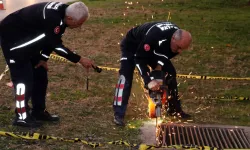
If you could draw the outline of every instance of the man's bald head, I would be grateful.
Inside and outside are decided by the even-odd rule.
[[[172,37],[171,42],[171,50],[175,53],[181,53],[183,50],[188,49],[189,45],[190,46],[192,42],[192,37],[190,33],[190,32],[187,31],[182,29],[179,29],[175,31]]]

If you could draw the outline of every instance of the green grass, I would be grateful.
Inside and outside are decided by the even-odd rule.
[[[89,57],[94,60],[100,66],[119,67],[119,61],[120,54],[119,43],[122,38],[121,33],[125,34],[130,29],[136,25],[151,21],[166,21],[170,11],[171,21],[175,23],[180,27],[190,31],[193,38],[193,44],[190,50],[173,59],[173,62],[176,67],[177,73],[182,74],[202,75],[236,77],[250,77],[250,48],[249,44],[250,34],[250,14],[249,10],[250,6],[247,5],[248,0],[240,0],[236,2],[232,0],[173,0],[169,1],[153,0],[138,0],[139,4],[128,5],[122,0],[88,0],[84,1],[88,6],[91,16],[82,29],[72,30],[66,30],[63,40],[65,45],[68,46],[83,56]],[[61,119],[60,123],[56,124],[45,123],[44,127],[37,130],[38,133],[67,138],[78,138],[92,142],[105,142],[122,139],[134,143],[141,143],[139,136],[140,132],[139,128],[147,118],[147,100],[142,97],[144,93],[138,83],[134,82],[132,92],[135,96],[131,96],[128,111],[126,116],[126,120],[129,125],[124,128],[117,127],[112,123],[113,115],[112,105],[113,101],[114,88],[118,78],[118,73],[111,71],[104,71],[100,74],[89,72],[89,91],[86,90],[86,71],[79,66],[68,63],[67,64],[49,60],[49,84],[47,96],[47,106],[49,111],[60,115]],[[249,81],[200,80],[188,79],[178,79],[180,94],[182,98],[183,109],[192,115],[194,123],[211,124],[220,124],[249,126],[249,113],[250,105],[249,101],[224,101],[217,99],[213,99],[210,97],[233,96],[238,96],[249,97]],[[4,150],[15,149],[54,149],[58,150],[79,149],[93,149],[80,143],[73,143],[54,141],[29,141],[0,136],[0,149]],[[18,132],[23,131],[30,131],[10,126],[14,115],[13,91],[4,85],[10,80],[9,72],[0,82],[0,131]],[[124,146],[118,146],[106,145],[101,148],[110,149],[128,149]],[[0,73],[5,69],[5,62],[0,52]]]

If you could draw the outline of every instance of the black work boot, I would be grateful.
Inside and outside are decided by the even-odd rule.
[[[51,122],[55,121],[59,121],[60,120],[59,116],[55,115],[51,115],[46,109],[43,111],[35,111],[33,110],[31,114],[33,118],[34,117],[36,120],[45,121],[51,121]]]
[[[125,126],[124,119],[124,118],[118,116],[114,116],[114,123],[118,126]]]
[[[17,117],[16,116],[12,124],[14,126],[20,126],[24,127],[37,128],[42,126],[42,123],[38,122],[35,122],[37,121],[31,118],[33,117],[29,116],[27,118],[23,120],[24,119],[20,119]]]
[[[176,107],[176,117],[182,119],[187,119],[191,117],[192,116],[186,113],[182,110],[180,100],[177,100]]]
[[[171,108],[168,108],[167,111],[167,115],[170,116],[175,116],[176,112],[175,109]]]
[[[174,103],[172,100],[171,104],[170,102],[167,110],[167,115],[172,116],[174,116],[181,119],[186,119],[191,117],[192,116],[186,113],[182,110],[180,100],[178,100]]]
[[[175,116],[176,112],[176,111],[175,107],[173,103],[169,102],[167,106],[166,105],[167,115],[170,116]]]
[[[179,112],[177,112],[176,115],[177,118],[183,119],[187,119],[191,117],[192,116],[188,114],[183,111]]]
[[[174,116],[181,119],[186,119],[191,117],[192,116],[188,114],[183,111],[177,112],[173,109],[168,109],[167,111],[167,115],[170,116]]]

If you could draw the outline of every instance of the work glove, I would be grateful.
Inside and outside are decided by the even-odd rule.
[[[153,91],[156,91],[160,89],[160,85],[157,80],[153,80],[148,83],[148,88]]]

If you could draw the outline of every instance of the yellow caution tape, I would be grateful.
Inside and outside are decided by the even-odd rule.
[[[187,75],[181,74],[177,74],[177,78],[190,79],[194,79],[211,80],[250,80],[250,78],[244,78],[228,77],[223,77],[209,76],[193,75]],[[69,63],[70,61],[69,62],[66,58],[53,54],[51,54],[50,57],[51,59],[62,62],[66,62]],[[119,68],[112,68],[110,67],[98,66],[104,70],[113,71],[119,72]],[[0,76],[0,81],[5,74],[6,74],[9,69],[8,70],[8,66],[6,66],[5,70]],[[138,71],[136,71],[134,72],[138,73]]]
[[[125,141],[120,140],[116,140],[118,141],[107,142],[107,144],[114,145],[124,145],[128,147],[132,147],[137,146],[133,144],[132,146],[130,143],[129,143]]]
[[[242,101],[246,100],[250,100],[250,97],[236,96],[206,96],[202,97],[195,97],[195,99],[205,99],[220,100],[226,100],[224,101],[229,100],[231,101],[232,100]]]
[[[207,149],[211,150],[212,149],[217,150],[217,148],[205,146],[187,145],[179,145],[163,146],[159,147],[159,146],[143,144],[131,144],[128,142],[120,140],[103,143],[93,142],[88,142],[84,140],[78,139],[80,138],[69,139],[61,138],[47,135],[43,135],[38,133],[28,133],[30,132],[25,133],[25,132],[17,134],[10,132],[8,132],[0,131],[0,135],[9,137],[18,138],[29,140],[55,140],[59,141],[70,142],[75,143],[80,142],[86,145],[88,145],[94,148],[100,147],[106,144],[113,145],[123,145],[129,147],[137,148],[140,150],[144,150],[160,148],[168,148],[180,150],[182,149],[189,150],[193,150],[202,149],[207,150]]]
[[[103,69],[104,70],[110,71],[114,71],[118,72],[119,70],[119,68],[114,68],[101,66],[97,66]]]
[[[69,63],[71,61],[69,61],[65,58],[54,54],[50,54],[50,57],[51,59],[63,62],[65,62]]]
[[[171,19],[171,12],[168,12],[167,22],[168,21]]]
[[[177,74],[177,78],[190,79],[195,79],[210,80],[250,80],[250,78],[245,78],[229,77],[223,77],[209,76],[195,75],[191,75]],[[53,54],[51,54],[50,57],[52,59],[63,62],[69,62],[68,60],[63,57]],[[120,68],[114,68],[102,66],[98,66],[104,70],[113,71],[117,71],[118,73],[119,69]],[[134,71],[137,72],[139,71]]]
[[[187,75],[181,74],[177,74],[176,78],[177,76],[177,78],[188,79],[195,79],[210,80],[250,80],[250,78],[244,78],[228,77],[223,77],[209,76],[193,75]],[[108,67],[98,66],[101,68],[105,70],[112,71],[119,71],[119,68],[114,68]],[[138,73],[138,71],[134,71],[137,73]]]
[[[179,78],[188,79],[195,79],[210,80],[250,80],[250,78],[243,78],[229,77],[223,77],[209,76],[194,75],[189,75],[177,74],[178,79]]]
[[[177,74],[176,78],[177,76],[177,78],[188,79],[195,79],[210,80],[250,80],[250,78],[244,78],[228,77],[223,77],[209,76],[193,75],[187,75],[181,74]],[[105,70],[112,71],[119,71],[119,68],[114,68],[99,66],[101,68]],[[138,71],[134,71],[137,73],[138,73]]]
[[[241,101],[250,100],[250,97],[238,96],[211,96],[197,97],[196,95],[195,100],[200,99],[209,99],[216,100],[231,101]],[[137,80],[135,81],[140,82],[140,86],[143,91],[144,89],[144,92],[148,92],[147,91],[144,87],[143,79],[139,76],[137,74],[136,79]],[[149,100],[150,98],[151,97],[147,94],[145,94],[146,99]]]
[[[80,138],[69,139],[61,138],[52,136],[44,135],[37,133],[25,133],[17,134],[9,132],[6,132],[0,131],[0,135],[5,136],[17,138],[20,138],[30,140],[51,140],[49,139],[55,140],[69,142],[74,142],[72,143],[80,142],[84,144],[88,145],[94,148],[101,146],[103,145],[100,143],[87,142],[87,141],[79,139]]]
[[[3,73],[1,73],[0,78],[0,82],[1,80],[5,75],[8,71],[9,69],[8,65],[7,64]]]

